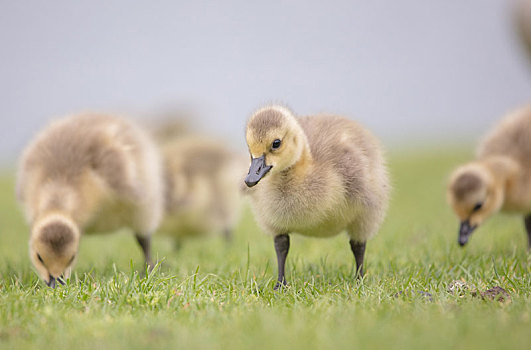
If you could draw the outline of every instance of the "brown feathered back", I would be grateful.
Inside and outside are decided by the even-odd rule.
[[[322,115],[314,117],[303,117],[298,119],[308,139],[312,156],[316,160],[316,164],[321,167],[332,167],[340,174],[348,194],[357,199],[369,203],[371,196],[366,196],[368,187],[370,187],[369,176],[374,171],[379,171],[385,169],[380,165],[384,161],[380,148],[374,146],[379,144],[375,137],[357,123],[342,117],[330,115]],[[358,161],[363,158],[363,162]],[[333,140],[340,142],[331,142]]]
[[[530,165],[524,170],[531,171],[531,104],[514,112],[500,121],[494,129],[489,133],[486,136],[478,147],[478,158],[481,159],[497,155],[508,156],[512,157],[523,164]]]
[[[144,132],[134,124],[114,116],[92,113],[85,113],[55,121],[42,131],[26,149],[20,161],[17,183],[17,196],[24,205],[29,221],[46,212],[57,210],[64,211],[81,225],[101,208],[101,201],[106,197],[113,197],[132,202],[143,214],[147,211],[152,213],[138,216],[139,221],[143,221],[142,226],[155,228],[162,214],[162,173],[160,160],[154,144]]]
[[[128,124],[121,123],[116,126],[102,129],[102,124],[115,121],[114,117],[89,113],[77,116],[72,119],[61,120],[54,123],[42,134],[36,140],[28,149],[23,159],[22,170],[29,173],[38,168],[41,177],[48,180],[63,180],[70,183],[80,180],[82,174],[89,169],[100,175],[108,184],[112,188],[118,192],[130,195],[134,186],[133,180],[129,174],[123,152],[123,145],[129,145],[134,148],[137,141],[132,139],[134,134]],[[19,188],[17,192],[21,198],[24,192]],[[19,181],[20,186],[24,182]]]

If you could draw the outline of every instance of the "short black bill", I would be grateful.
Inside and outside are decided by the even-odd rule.
[[[252,187],[258,183],[267,173],[273,166],[267,166],[265,162],[265,155],[260,156],[262,157],[252,158],[252,159],[248,175],[245,179],[245,183],[248,187]]]
[[[46,283],[48,287],[55,288],[56,286],[56,279],[51,275],[49,275],[49,281],[47,282]]]
[[[469,220],[466,220],[462,222],[461,221],[459,233],[458,242],[460,246],[464,246],[468,241],[471,235],[475,229],[476,229],[477,225],[471,226]]]

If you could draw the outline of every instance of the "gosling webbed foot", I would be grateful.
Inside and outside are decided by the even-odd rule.
[[[273,289],[276,291],[280,289],[286,288],[288,285],[286,281],[277,281],[277,282],[274,287]]]

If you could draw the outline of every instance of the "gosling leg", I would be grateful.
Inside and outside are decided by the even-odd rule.
[[[356,263],[356,274],[358,278],[362,278],[364,275],[363,265],[364,259],[365,250],[366,246],[366,242],[359,242],[352,239],[350,239],[350,243],[351,249],[354,255]]]
[[[183,243],[182,239],[180,238],[175,238],[174,241],[173,247],[175,252],[180,251],[182,249]]]
[[[525,227],[527,232],[528,240],[528,250],[530,250],[531,252],[531,214],[530,214],[526,216],[524,221],[525,223]]]
[[[288,234],[281,234],[274,237],[274,243],[277,257],[278,271],[278,279],[274,289],[275,291],[281,287],[286,285],[285,274],[285,264],[289,249],[290,245],[290,240]]]
[[[228,243],[232,242],[233,234],[232,230],[228,228],[223,230],[223,234],[224,240]]]
[[[136,239],[138,243],[142,249],[145,258],[145,262],[148,267],[149,271],[151,271],[152,270],[154,266],[151,257],[151,237],[150,235],[146,235],[136,234]]]

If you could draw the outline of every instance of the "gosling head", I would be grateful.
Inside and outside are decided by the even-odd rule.
[[[503,202],[503,190],[500,185],[496,182],[491,172],[483,165],[476,163],[471,163],[458,168],[452,175],[448,188],[447,195],[449,203],[460,221],[460,226],[458,240],[459,246],[465,246],[474,230],[479,226],[488,218],[500,210]]]
[[[70,276],[71,269],[75,261],[77,255],[79,239],[79,232],[76,225],[70,220],[64,217],[58,215],[54,215],[38,222],[33,226],[30,242],[30,258],[38,273],[49,287],[55,288],[57,282],[64,284],[63,280]]]
[[[303,151],[307,144],[307,139],[301,127],[298,123],[292,112],[287,108],[279,106],[271,106],[260,109],[252,115],[248,122],[246,130],[246,139],[251,158],[251,163],[248,175],[245,179],[245,182],[248,187],[253,187],[263,178],[268,174],[275,174],[291,167],[300,159]]]

